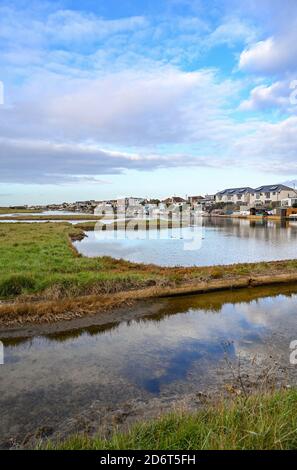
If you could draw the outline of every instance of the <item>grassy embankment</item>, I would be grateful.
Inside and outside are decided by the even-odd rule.
[[[190,414],[178,412],[163,416],[159,419],[153,421],[135,425],[126,433],[116,433],[109,440],[83,435],[74,436],[61,443],[44,443],[39,446],[49,449],[61,449],[126,450],[132,449],[157,450],[225,450],[229,449],[252,450],[288,450],[297,448],[297,390],[282,391],[264,395],[253,395],[245,399],[240,397],[231,402],[224,401],[214,406],[208,406],[195,414]]]
[[[35,213],[37,214],[41,212],[41,210],[23,209],[16,209],[8,207],[0,207],[0,214],[8,214],[6,215],[13,214],[22,214],[31,213]]]
[[[276,283],[297,282],[297,260],[196,268],[162,268],[157,266],[132,263],[107,257],[95,258],[86,258],[78,255],[71,243],[71,239],[78,239],[83,236],[81,227],[64,223],[26,224],[0,224],[0,303],[0,324],[22,323],[28,321],[50,321],[64,318],[68,319],[121,304],[128,304],[132,300],[176,294],[194,293]]]
[[[38,213],[31,215],[23,215],[26,213],[17,213],[17,215],[9,215],[9,214],[1,216],[1,220],[10,221],[14,221],[16,220],[20,222],[29,221],[64,221],[66,222],[70,220],[73,221],[88,221],[93,220],[95,225],[95,223],[102,218],[99,216],[95,216],[91,214],[78,214],[74,213],[70,215],[61,214],[51,215],[38,215]]]

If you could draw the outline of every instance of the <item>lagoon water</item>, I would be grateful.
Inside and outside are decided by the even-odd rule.
[[[0,387],[0,446],[5,447],[11,445],[12,439],[20,443],[26,435],[41,429],[47,429],[49,434],[64,424],[67,419],[76,417],[93,406],[103,414],[112,409],[116,410],[131,400],[141,400],[147,404],[154,398],[170,400],[191,393],[219,390],[232,379],[226,356],[236,366],[240,357],[244,368],[255,381],[263,368],[270,367],[270,361],[281,365],[285,373],[287,383],[296,383],[296,367],[289,365],[290,342],[297,338],[297,287],[277,287],[266,289],[252,289],[164,300],[145,304],[141,308],[128,311],[126,320],[64,332],[29,338],[3,338],[5,364],[1,366]]]
[[[132,230],[104,231],[87,232],[87,237],[81,241],[75,243],[76,249],[82,254],[89,257],[107,255],[118,259],[122,258],[134,262],[151,263],[163,266],[197,266],[280,260],[285,259],[292,259],[297,257],[297,223],[292,221],[281,223],[270,221],[252,221],[244,219],[210,218],[201,218],[199,224],[189,227],[146,231],[142,230],[136,231]]]

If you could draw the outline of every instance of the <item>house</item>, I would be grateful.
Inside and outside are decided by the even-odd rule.
[[[293,198],[297,198],[297,193],[294,189],[282,184],[278,184],[272,185],[261,186],[252,191],[250,198],[250,205],[253,206],[280,206],[282,200]]]
[[[290,207],[297,206],[297,195],[296,197],[283,199],[281,201],[281,206],[284,207]]]
[[[186,201],[186,200],[180,197],[176,196],[172,196],[162,201],[164,203],[168,205],[181,205],[187,202]]]
[[[204,197],[200,196],[189,196],[188,199],[188,203],[192,206],[194,206],[202,204],[204,201],[205,200]]]
[[[251,195],[254,190],[252,188],[248,187],[243,187],[239,188],[234,188],[226,189],[217,193],[215,196],[215,202],[218,203],[222,202],[223,203],[246,205],[250,204],[250,199]]]
[[[141,205],[145,203],[145,199],[144,198],[130,197],[125,197],[117,200],[117,208],[119,212],[124,212],[128,207],[131,208],[137,208]]]
[[[131,197],[127,198],[128,200],[128,205],[131,206],[136,206],[142,204],[143,204],[147,201],[146,200],[145,198],[135,197]]]
[[[207,206],[211,206],[211,205],[215,204],[216,200],[215,202],[215,196],[214,194],[208,195],[210,194],[206,194],[204,198],[203,205]]]

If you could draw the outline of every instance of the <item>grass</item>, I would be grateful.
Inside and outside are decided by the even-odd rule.
[[[11,223],[0,224],[0,299],[10,301],[20,298],[27,301],[38,300],[42,301],[78,298],[84,296],[118,293],[129,293],[135,290],[134,298],[141,298],[142,289],[150,289],[150,296],[193,293],[253,285],[270,284],[278,282],[297,282],[297,260],[210,267],[184,268],[180,267],[169,268],[133,263],[108,257],[87,258],[79,255],[73,247],[70,239],[79,239],[84,236],[81,224],[75,226],[63,222],[39,224]],[[0,315],[2,320],[4,311],[8,309],[8,303],[0,305]],[[70,309],[69,305],[65,303],[65,309]],[[25,311],[30,311],[30,304]]]
[[[143,273],[132,266],[119,263],[108,258],[85,258],[78,255],[71,245],[70,236],[80,236],[82,231],[68,224],[1,224],[0,229],[0,298],[13,298],[21,294],[35,294],[48,291],[49,296],[58,297],[88,294],[95,292],[110,292],[144,286],[153,279],[150,273]]]
[[[22,222],[23,221],[67,221],[71,220],[82,221],[87,221],[92,220],[97,221],[101,219],[101,216],[96,216],[92,214],[77,214],[75,213],[67,215],[63,214],[49,215],[38,215],[38,213],[31,215],[25,215],[25,213],[18,213],[16,216],[8,214],[0,218],[3,220],[10,221],[15,220]],[[95,225],[95,221],[94,223],[93,227]]]
[[[16,209],[9,207],[0,207],[0,214],[22,214],[31,213],[35,213],[37,214],[41,212],[41,210],[33,209]]]
[[[224,401],[214,406],[208,406],[195,414],[176,412],[162,417],[154,421],[137,424],[125,433],[116,433],[109,439],[84,435],[73,436],[62,442],[49,442],[40,444],[39,448],[70,450],[138,450],[278,450],[289,450],[297,448],[297,390],[282,390],[271,394],[250,396],[246,399],[240,397],[231,402]]]

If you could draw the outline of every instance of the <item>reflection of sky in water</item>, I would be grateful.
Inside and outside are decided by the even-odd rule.
[[[224,354],[223,342],[233,341],[235,349],[240,349],[240,345],[250,340],[260,344],[267,327],[264,311],[266,303],[263,299],[249,304],[241,303],[233,305],[229,303],[222,306],[220,312],[214,313],[206,310],[188,309],[184,312],[165,317],[159,321],[151,319],[123,323],[112,330],[91,335],[85,332],[76,337],[60,341],[57,334],[57,340],[41,337],[37,337],[13,347],[5,348],[6,367],[5,372],[7,383],[10,379],[12,388],[18,394],[18,388],[32,387],[32,380],[41,384],[57,380],[63,377],[63,381],[69,380],[88,381],[100,380],[103,375],[105,381],[112,383],[113,379],[120,376],[138,385],[145,384],[151,377],[160,377],[160,383],[165,384],[175,380],[186,379],[187,373],[194,361],[198,361],[202,358],[210,362],[215,361]],[[263,319],[256,316],[254,321],[248,307],[253,311],[261,310]],[[288,303],[287,297],[280,297],[280,300],[274,299],[278,303]],[[181,376],[181,364],[185,364]],[[75,374],[80,367],[79,377]],[[207,370],[202,373],[207,377]],[[55,371],[54,376],[49,375]]]
[[[85,256],[99,256],[106,255],[138,262],[152,263],[167,266],[181,265],[185,266],[227,264],[242,262],[264,261],[296,258],[297,227],[288,222],[286,226],[274,223],[255,223],[251,221],[240,219],[201,219],[202,226],[192,227],[186,227],[182,229],[141,231],[136,232],[130,231],[125,232],[121,230],[116,232],[106,231],[88,232],[88,237],[81,241],[75,243],[76,248]]]
[[[45,337],[37,337],[5,347],[5,365],[1,366],[0,389],[0,405],[2,416],[0,427],[0,437],[17,425],[27,429],[50,419],[62,420],[97,400],[104,406],[115,406],[132,398],[144,399],[160,394],[164,397],[193,390],[207,389],[208,384],[219,382],[215,371],[227,350],[230,359],[242,354],[246,356],[267,349],[268,340],[278,334],[286,349],[291,339],[297,337],[297,296],[288,297],[283,295],[244,302],[220,304],[214,309],[198,307],[202,299],[210,298],[214,305],[222,297],[221,293],[203,297],[160,301],[160,306],[154,317],[103,328],[91,328],[84,331]],[[230,300],[234,294],[227,294]]]
[[[149,370],[145,370],[138,364],[130,365],[127,371],[127,376],[137,383],[141,387],[150,392],[155,394],[159,394],[161,390],[161,386],[168,384],[174,381],[187,379],[187,374],[195,361],[198,361],[207,355],[211,355],[211,361],[217,361],[222,358],[225,352],[222,344],[213,344],[210,342],[205,342],[198,340],[188,340],[180,345],[168,359],[168,351],[162,351],[158,354],[159,360],[163,359],[166,365],[162,373],[156,377],[154,373],[154,369]],[[232,359],[235,356],[233,343],[228,346],[228,354]]]

